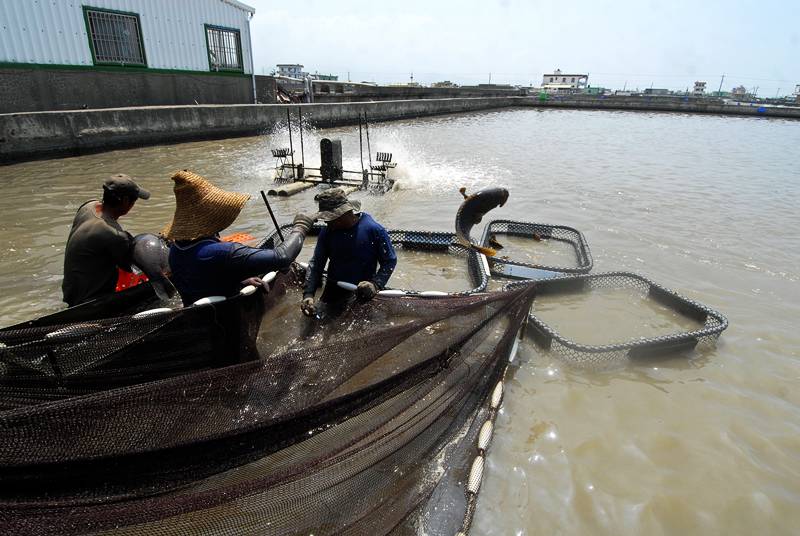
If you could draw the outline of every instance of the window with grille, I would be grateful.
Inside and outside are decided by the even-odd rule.
[[[146,60],[139,17],[137,14],[102,10],[84,7],[85,19],[93,56],[94,64],[108,64],[136,66],[146,66]]]
[[[237,30],[217,27],[206,25],[206,32],[208,51],[210,69],[214,71],[243,71],[243,66],[241,50],[240,32]]]

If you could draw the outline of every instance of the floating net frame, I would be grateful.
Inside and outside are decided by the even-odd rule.
[[[490,258],[491,272],[494,275],[508,276],[508,270],[503,270],[507,265],[522,266],[533,269],[576,274],[582,274],[590,272],[593,267],[593,261],[588,243],[583,235],[579,230],[565,226],[509,220],[493,220],[485,227],[482,237],[481,242],[484,247],[492,247],[489,243],[492,236],[497,234],[529,238],[533,239],[534,234],[543,239],[555,240],[569,244],[572,248],[575,254],[577,262],[574,266],[552,265],[532,263],[528,263],[512,259],[505,259],[498,256]]]
[[[630,272],[618,271],[596,274],[566,275],[537,282],[537,296],[601,288],[633,288],[641,291],[645,297],[703,324],[700,329],[652,337],[643,337],[623,342],[604,345],[584,345],[564,337],[533,313],[529,315],[527,329],[538,346],[557,352],[573,364],[588,366],[596,366],[619,360],[641,359],[690,350],[696,347],[713,344],[719,336],[728,326],[728,319],[717,311],[705,305],[680,295],[640,275]]]
[[[485,256],[457,242],[455,233],[443,232],[394,229],[387,231],[394,247],[400,249],[419,251],[426,251],[459,256],[466,260],[468,274],[473,288],[458,292],[444,292],[432,289],[425,291],[391,288],[380,292],[381,295],[394,296],[418,296],[429,297],[463,295],[472,294],[486,291],[490,275],[489,265]],[[258,247],[264,248],[273,248],[280,242],[277,231],[265,239]],[[317,237],[324,226],[316,222],[308,235]],[[292,225],[285,225],[280,228],[286,232],[291,229]]]

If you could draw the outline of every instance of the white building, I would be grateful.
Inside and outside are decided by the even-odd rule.
[[[303,79],[309,73],[303,72],[304,65],[298,64],[276,64],[277,70],[276,74],[279,76],[293,78]]]
[[[705,94],[706,86],[707,83],[703,81],[695,81],[693,91],[693,96],[702,96]]]
[[[739,97],[744,98],[747,94],[747,90],[744,86],[740,85],[740,86],[732,88],[731,95],[734,97]]]
[[[0,33],[0,63],[13,66],[113,68],[199,72],[224,71],[248,74],[253,72],[249,21],[255,12],[253,8],[235,0],[58,0],[43,1],[22,0],[1,0],[0,5],[0,18],[3,27]]]
[[[256,81],[253,72],[250,25],[255,9],[235,0],[0,0],[0,90],[0,113],[140,106],[206,104],[242,104],[257,102]]]
[[[564,74],[560,69],[556,69],[553,73],[543,74],[542,87],[543,90],[557,92],[562,91],[573,92],[585,89],[588,84],[588,74]]]

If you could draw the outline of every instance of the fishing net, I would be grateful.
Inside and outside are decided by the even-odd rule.
[[[3,337],[3,333],[20,330],[26,328],[42,326],[51,326],[121,316],[128,316],[157,306],[160,301],[150,282],[145,282],[133,287],[97,298],[85,303],[61,310],[45,316],[0,329],[0,337]]]
[[[537,294],[545,300],[550,296],[556,296],[562,301],[560,307],[568,311],[574,324],[576,315],[576,309],[562,302],[567,296],[614,291],[625,291],[627,296],[637,300],[647,301],[676,318],[682,319],[689,328],[670,332],[655,336],[634,336],[622,341],[609,341],[605,344],[582,344],[564,336],[553,326],[548,324],[537,311],[538,305],[534,305],[526,330],[539,346],[553,351],[572,364],[589,367],[603,366],[632,359],[641,359],[688,351],[699,346],[712,345],[728,325],[728,320],[720,313],[700,303],[684,297],[637,274],[625,272],[610,272],[608,273],[565,276],[537,282]],[[611,310],[604,310],[600,313],[614,320]],[[601,331],[595,327],[594,332]]]
[[[0,329],[0,409],[31,405],[179,375],[187,372],[228,365],[257,358],[256,338],[264,311],[276,301],[292,278],[292,274],[281,274],[272,283],[273,296],[257,292],[242,294],[218,302],[172,309],[163,307],[135,312],[150,301],[152,290],[143,289],[142,301],[129,300],[128,315],[103,318],[101,313],[109,311],[93,308],[83,312],[96,313],[100,318],[64,323],[49,324],[54,318],[30,322],[31,327]],[[125,310],[117,303],[112,311],[119,312]]]
[[[486,447],[486,428],[498,406],[497,387],[533,299],[533,285],[523,284],[503,292],[430,298],[379,296],[367,304],[357,303],[336,322],[337,327],[299,341],[289,349],[254,360],[0,413],[0,532],[7,534],[73,534],[106,532],[114,534],[451,534],[469,527],[480,477],[479,466]],[[259,339],[270,338],[269,326],[262,326]]]
[[[587,241],[581,232],[573,228],[564,226],[507,220],[493,220],[485,228],[482,237],[482,246],[497,249],[496,242],[503,244],[509,236],[521,243],[518,251],[507,254],[501,249],[497,255],[489,259],[492,274],[508,277],[525,277],[526,271],[514,270],[517,266],[543,270],[577,274],[590,272],[593,266],[593,261]],[[541,245],[547,243],[561,245],[567,254],[549,260],[539,257],[537,253],[542,250]]]
[[[448,294],[467,294],[484,291],[488,285],[489,277],[488,265],[482,255],[456,241],[455,233],[441,232],[400,230],[387,230],[393,246],[396,250],[412,252],[425,252],[433,254],[448,255],[458,260],[458,270],[460,274],[465,268],[471,286]],[[388,288],[400,291],[408,295],[414,295],[422,293],[426,290],[435,291],[438,289],[423,289],[399,288],[390,280]],[[273,248],[281,242],[277,232],[267,237],[259,247]],[[315,224],[308,236],[318,236],[324,225]],[[288,231],[292,226],[286,225],[281,228]]]

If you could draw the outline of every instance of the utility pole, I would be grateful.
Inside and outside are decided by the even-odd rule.
[[[719,84],[718,95],[716,96],[721,96],[721,89],[725,78],[725,74],[723,72],[721,79],[720,86]]]
[[[348,82],[352,81],[350,79],[350,73],[348,70],[347,74],[347,78]]]
[[[488,79],[488,83],[491,84],[491,73],[490,71]]]

